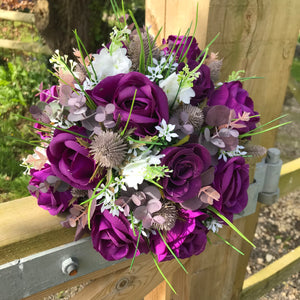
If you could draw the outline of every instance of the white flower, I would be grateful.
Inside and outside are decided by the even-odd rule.
[[[240,151],[244,149],[244,146],[238,145],[237,145],[236,149],[232,151],[228,151],[222,150],[220,152],[220,156],[219,154],[218,160],[223,159],[226,163],[227,161],[227,157],[232,157],[248,155],[246,151]]]
[[[114,51],[111,54],[107,48],[103,48],[99,54],[93,54],[93,59],[92,64],[96,73],[97,78],[94,78],[94,73],[92,68],[90,65],[88,68],[92,76],[92,80],[97,80],[98,82],[108,76],[112,76],[123,73],[128,73],[131,67],[132,63],[130,59],[126,55],[127,50],[124,48],[119,48]]]
[[[169,142],[171,142],[171,139],[174,138],[175,138],[179,136],[175,133],[170,133],[175,129],[175,125],[171,124],[167,124],[165,120],[163,119],[161,122],[160,126],[156,126],[155,129],[157,129],[159,132],[159,137],[165,137],[165,139]]]
[[[190,104],[190,99],[195,96],[195,92],[194,91],[191,87],[186,87],[188,88],[181,88],[179,92],[178,97],[179,101],[184,103],[185,104]]]
[[[128,187],[132,187],[137,190],[138,188],[138,184],[142,184],[142,183],[147,175],[147,171],[148,167],[152,165],[156,165],[160,164],[160,159],[165,155],[150,155],[151,152],[149,150],[144,152],[140,155],[136,157],[129,163],[123,168],[123,171],[122,175],[124,176],[124,181]]]
[[[176,99],[177,94],[179,89],[178,76],[176,73],[173,73],[165,79],[160,81],[159,83],[160,89],[161,87],[167,96],[169,105],[169,106],[173,104]]]
[[[205,223],[208,230],[212,230],[215,233],[219,231],[219,228],[221,228],[224,226],[215,219],[209,219],[211,220],[207,220]]]

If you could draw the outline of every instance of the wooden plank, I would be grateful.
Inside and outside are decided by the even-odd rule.
[[[272,263],[268,266],[263,269],[245,280],[243,287],[243,290],[241,294],[241,300],[248,300],[257,299],[268,292],[291,275],[300,270],[300,245],[299,247]]]
[[[283,165],[281,171],[279,183],[280,195],[281,196],[285,195],[294,190],[300,187],[300,158],[296,159]]]
[[[38,206],[34,197],[27,197],[24,198],[4,203],[1,204],[0,213],[1,224],[0,229],[0,264],[2,264],[36,253],[73,241],[75,232],[74,229],[63,228],[60,223],[66,217],[62,216],[52,216],[46,211],[42,209]]]
[[[0,39],[0,48],[14,49],[15,50],[26,51],[36,53],[40,53],[50,55],[52,54],[52,51],[47,47],[49,46],[42,45],[39,43],[35,42],[29,43],[31,42],[24,42],[11,40],[5,39]]]
[[[22,22],[32,24],[36,23],[35,22],[35,18],[34,14],[30,13],[25,13],[16,11],[12,11],[4,10],[0,9],[0,19],[4,19],[6,20]]]

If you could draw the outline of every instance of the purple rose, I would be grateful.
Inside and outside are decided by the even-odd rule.
[[[57,99],[58,99],[58,90],[57,86],[53,85],[55,86],[51,86],[51,88],[49,89],[42,90],[40,93],[40,101],[44,102],[49,103]]]
[[[129,121],[128,128],[136,128],[134,133],[139,136],[144,136],[149,135],[153,136],[157,134],[155,127],[161,123],[162,119],[166,119],[167,124],[169,119],[169,112],[167,96],[159,86],[152,82],[143,74],[136,72],[131,72],[127,74],[120,74],[113,76],[106,77],[92,90],[88,92],[91,97],[97,105],[105,106],[106,104],[111,103],[115,104],[114,118],[115,122],[120,114],[121,120],[121,126],[125,126],[128,119],[131,106],[136,89],[137,91],[132,113]]]
[[[259,114],[254,110],[254,105],[252,100],[249,96],[247,91],[242,88],[242,83],[238,81],[234,81],[232,82],[224,83],[221,87],[214,91],[214,92],[210,97],[207,103],[208,106],[223,105],[227,106],[229,108],[234,110],[236,114],[236,118],[240,114],[242,116],[243,112],[250,113],[250,117],[251,116]],[[247,122],[243,122],[238,122],[247,126],[238,129],[240,134],[244,133],[256,128],[256,124],[259,120],[259,116],[251,119]]]
[[[79,189],[86,190],[93,188],[96,184],[89,181],[95,171],[96,165],[93,159],[89,155],[89,150],[78,143],[77,136],[71,133],[55,130],[53,139],[51,141],[47,149],[47,155],[51,165],[54,174],[58,177],[72,186]],[[86,130],[81,127],[74,126],[68,129],[69,130],[86,136]]]
[[[169,231],[167,232],[167,236],[166,241],[177,257],[182,259],[187,258],[193,255],[197,255],[201,253],[205,248],[207,240],[207,231],[206,227],[201,222],[206,219],[208,215],[200,211],[196,212],[182,209],[179,212],[179,217],[176,222],[175,226]],[[167,248],[164,242],[161,238],[159,234],[151,235],[151,250],[157,255],[158,261],[163,261],[170,260],[174,258]]]
[[[167,42],[166,43],[163,39],[163,44],[167,43],[168,46],[164,49],[165,54],[169,54],[171,51],[176,41],[176,44],[173,51],[173,54],[177,53],[176,57],[178,58],[181,56],[183,57],[187,51],[187,53],[186,58],[196,60],[198,56],[199,56],[201,52],[198,46],[196,39],[191,36],[190,35],[187,39],[183,36],[170,35],[167,40]]]
[[[202,64],[198,71],[200,74],[198,78],[193,81],[193,87],[192,87],[195,93],[195,95],[191,100],[190,104],[194,106],[196,106],[201,102],[205,100],[205,98],[210,97],[214,90],[214,84],[210,76],[210,71],[209,67],[204,64]],[[199,64],[200,62],[190,59],[187,64],[188,64],[189,68],[191,71],[195,69]],[[178,71],[182,70],[185,64],[184,63],[180,63],[178,67]]]
[[[139,234],[136,229],[135,235],[130,227],[130,223],[124,215],[121,212],[118,217],[113,215],[106,209],[102,214],[99,208],[98,208],[93,217],[91,223],[91,229],[92,227],[91,236],[92,240],[94,249],[100,253],[105,259],[110,261],[115,260],[119,260],[123,258],[133,258],[135,251]],[[136,255],[143,253],[148,253],[149,251],[148,247],[145,241],[141,235],[138,248]]]
[[[187,204],[192,210],[199,208],[188,202],[198,202],[197,197],[202,186],[211,184],[213,177],[211,179],[211,174],[210,170],[214,170],[211,168],[211,157],[208,151],[202,145],[194,143],[196,144],[188,144],[178,147],[168,147],[160,153],[165,155],[161,160],[161,164],[167,166],[172,172],[161,180],[161,183],[164,189],[164,194],[166,198],[174,202],[180,203],[187,208]],[[202,205],[199,201],[199,207]],[[191,204],[194,208],[191,208]]]
[[[244,158],[240,157],[233,157],[226,162],[220,161],[216,168],[213,186],[220,193],[221,197],[219,201],[215,203],[215,207],[229,219],[232,220],[234,214],[240,213],[247,205],[248,199],[247,190],[249,186],[249,165],[246,164]]]
[[[32,169],[30,173],[32,177],[30,181],[28,189],[29,189],[30,193],[38,199],[38,205],[42,208],[49,211],[50,215],[56,215],[61,212],[65,211],[69,207],[69,202],[72,198],[71,192],[65,184],[61,184],[64,185],[63,189],[58,188],[54,189],[54,188],[46,179],[50,180],[50,175],[53,179],[54,175],[49,164],[45,164],[42,170],[38,170]]]

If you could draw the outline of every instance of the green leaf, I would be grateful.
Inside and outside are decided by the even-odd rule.
[[[217,236],[228,245],[231,247],[240,254],[243,255],[244,255],[244,253],[231,244],[226,240],[219,235],[220,234],[215,233],[213,233]]]
[[[130,266],[130,270],[132,269],[133,265],[136,255],[138,248],[141,235],[142,228],[142,224],[140,224],[139,227],[139,233],[137,242],[133,258],[132,259],[131,265]],[[134,229],[133,230],[134,232]]]
[[[208,206],[207,209],[208,209],[214,213],[226,223],[238,234],[253,247],[256,248],[256,246],[247,238],[242,234],[236,226],[232,223],[224,216],[218,211],[213,207],[212,206]]]

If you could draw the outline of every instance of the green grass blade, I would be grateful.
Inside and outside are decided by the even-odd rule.
[[[173,256],[180,266],[185,272],[187,275],[188,273],[188,272],[178,258],[168,244],[164,238],[160,230],[158,230],[159,234],[167,248]]]
[[[244,255],[244,253],[238,249],[222,237],[218,234],[217,233],[213,233],[228,245],[231,247],[240,254],[243,255]]]
[[[136,20],[131,10],[129,10],[129,13],[135,25],[140,41],[140,51],[139,68],[139,72],[143,74],[145,74],[145,55],[143,41],[140,29]]]
[[[196,59],[196,61],[198,61],[202,55],[203,55],[206,50],[207,49],[211,46],[218,37],[220,35],[220,31],[212,40],[205,48]]]
[[[133,265],[136,255],[138,248],[141,235],[142,228],[142,224],[140,224],[139,229],[139,233],[137,242],[133,258],[132,259],[130,267],[130,271],[132,269]]]
[[[165,276],[159,266],[158,263],[155,258],[154,254],[151,252],[152,257],[154,262],[156,266],[156,267],[163,278],[169,286],[172,291],[176,294],[177,294],[175,290],[171,284]]]
[[[134,104],[136,97],[137,90],[136,88],[134,95],[131,105],[131,106],[128,118],[125,126],[122,132],[121,131],[121,136],[123,136],[124,135],[130,120],[133,109]]]
[[[253,247],[256,248],[256,246],[247,238],[241,233],[239,229],[224,216],[218,211],[213,207],[212,206],[208,206],[207,208],[214,213],[226,223],[238,234]]]

